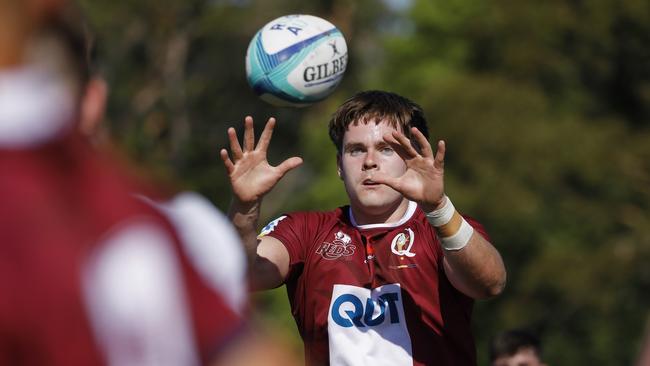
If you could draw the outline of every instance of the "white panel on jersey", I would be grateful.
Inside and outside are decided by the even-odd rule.
[[[246,271],[246,260],[242,244],[230,221],[207,200],[201,195],[190,192],[183,192],[164,204],[159,205],[174,225],[180,237],[187,254],[205,281],[212,286],[222,295],[234,311],[241,314],[244,310],[247,298]]]
[[[100,346],[106,355],[109,365],[172,366],[198,365],[200,361],[197,354],[182,281],[182,272],[171,240],[163,230],[153,224],[139,222],[116,229],[109,237],[100,243],[83,270],[83,287],[90,318]]]
[[[405,319],[400,284],[388,284],[371,290],[354,286],[336,284],[333,289],[328,316],[328,329],[330,365],[368,365],[377,366],[412,365],[412,351],[411,342]]]

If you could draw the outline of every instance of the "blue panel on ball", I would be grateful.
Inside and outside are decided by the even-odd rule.
[[[253,85],[253,89],[256,94],[260,95],[268,93],[272,94],[281,99],[294,103],[305,103],[304,96],[296,91],[301,96],[295,96],[287,93],[273,84],[275,83],[266,76]]]

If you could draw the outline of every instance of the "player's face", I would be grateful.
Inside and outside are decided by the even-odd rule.
[[[376,124],[372,122],[349,126],[343,137],[341,155],[337,161],[340,176],[343,180],[355,218],[359,224],[379,223],[386,222],[401,218],[400,210],[405,210],[408,202],[400,193],[385,185],[374,183],[372,179],[372,174],[379,171],[395,177],[403,175],[406,170],[406,164],[393,148],[383,139],[384,134],[389,134],[396,129],[383,122]]]
[[[493,362],[492,366],[545,366],[545,364],[540,361],[535,351],[531,348],[525,348],[517,351],[517,353],[511,356],[503,356],[498,358]]]

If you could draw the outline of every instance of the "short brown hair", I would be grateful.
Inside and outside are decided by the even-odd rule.
[[[542,347],[539,338],[533,333],[524,329],[513,329],[498,334],[490,340],[489,347],[489,352],[490,362],[493,362],[501,357],[511,357],[521,350],[529,348],[533,350],[537,357],[541,360]]]
[[[329,135],[339,154],[341,153],[343,137],[350,124],[367,123],[372,121],[376,124],[382,121],[386,121],[393,127],[402,131],[412,142],[416,149],[421,150],[417,143],[411,137],[411,127],[416,127],[428,140],[429,136],[427,125],[422,108],[417,104],[406,98],[391,92],[371,90],[359,92],[342,104],[333,115],[329,123]]]

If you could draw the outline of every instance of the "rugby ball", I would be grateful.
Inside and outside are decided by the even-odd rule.
[[[331,23],[321,18],[310,15],[287,15],[273,20],[260,29],[251,40],[246,53],[246,72],[249,85],[261,99],[275,106],[287,106],[302,107],[323,100],[333,92],[342,79],[346,69],[348,59],[347,44],[341,32]]]

